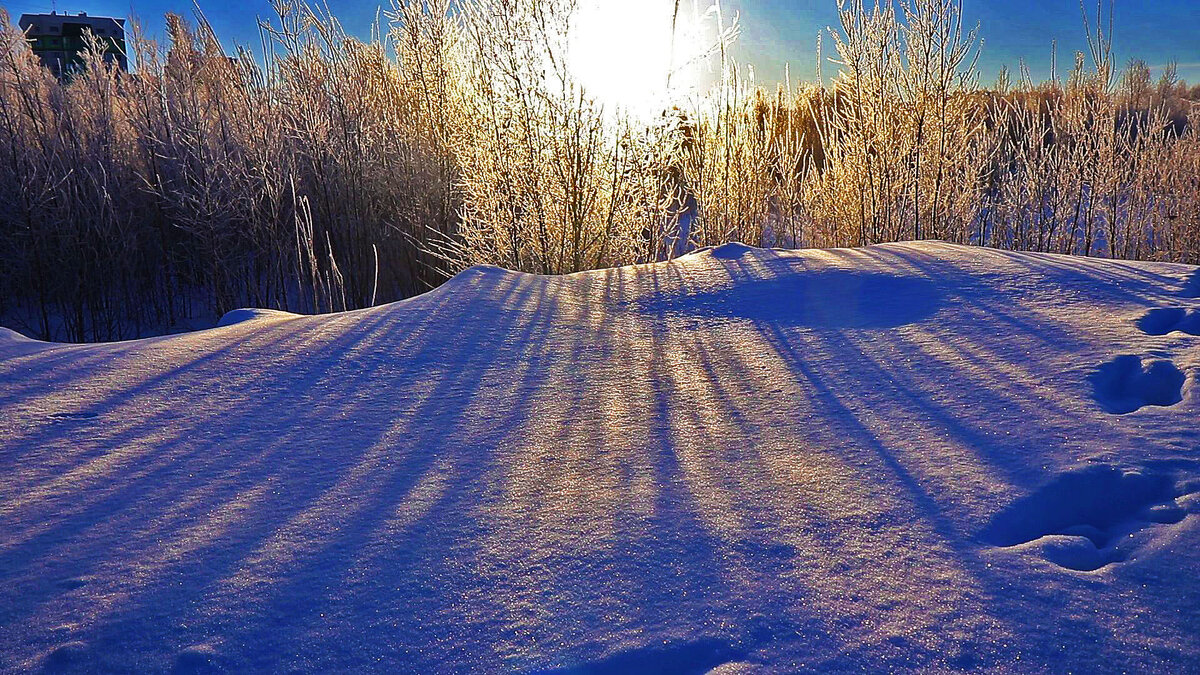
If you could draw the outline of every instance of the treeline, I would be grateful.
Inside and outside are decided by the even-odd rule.
[[[280,17],[262,29],[265,60],[224,53],[208,25],[168,16],[168,45],[132,36],[137,72],[128,76],[103,63],[99,48],[66,83],[51,78],[6,16],[0,33],[0,318],[37,337],[83,341],[135,337],[245,305],[311,312],[336,311],[399,299],[428,289],[467,264],[486,263],[551,274],[669,258],[693,247],[739,240],[763,246],[841,246],[926,238],[1061,253],[1200,262],[1200,137],[1189,115],[1196,94],[1170,70],[1156,81],[1139,61],[1117,74],[1104,26],[1088,26],[1092,53],[1079,56],[1063,81],[979,84],[973,62],[977,37],[963,26],[955,0],[917,0],[902,11],[847,5],[834,41],[841,70],[834,86],[765,92],[745,86],[732,63],[719,63],[723,82],[708,96],[681,101],[651,121],[613,115],[574,81],[566,48],[570,0],[407,0],[396,4],[387,29],[366,42],[343,34],[335,19],[302,6],[280,5]]]

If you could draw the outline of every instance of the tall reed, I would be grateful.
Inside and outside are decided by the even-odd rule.
[[[894,240],[931,238],[1014,249],[1200,263],[1200,134],[1191,116],[1200,87],[1188,88],[1171,68],[1156,82],[1139,60],[1117,73],[1104,12],[1087,19],[1088,52],[1078,54],[1065,79],[1034,83],[1023,68],[1015,83],[1006,71],[992,88],[978,83],[978,31],[964,25],[958,0],[918,0],[872,4],[843,0],[833,40],[839,72],[832,84],[758,89],[729,56],[736,25],[722,21],[711,54],[721,78],[709,95],[681,97],[648,120],[614,111],[574,77],[569,44],[573,0],[396,0],[368,41],[345,34],[335,17],[294,2],[277,3],[278,16],[261,27],[262,53],[227,54],[202,15],[194,24],[169,14],[166,45],[158,45],[135,28],[130,43],[138,69],[130,76],[103,62],[97,42],[79,72],[61,83],[37,62],[21,32],[0,14],[0,318],[36,337],[73,340],[115,339],[173,330],[244,304],[317,313],[356,308],[421,293],[467,265],[485,263],[550,274],[671,258],[695,247],[737,240],[764,246],[853,246]]]

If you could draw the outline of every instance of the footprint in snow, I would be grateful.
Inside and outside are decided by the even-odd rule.
[[[1193,335],[1200,335],[1200,309],[1172,308],[1160,308],[1150,310],[1137,321],[1138,328],[1148,335],[1159,336],[1177,331]]]
[[[1172,475],[1139,469],[1125,469],[1110,465],[1096,465],[1064,473],[1030,495],[1017,501],[996,515],[981,534],[981,539],[994,546],[1019,548],[1035,552],[1053,564],[1076,571],[1093,571],[1128,559],[1139,541],[1134,535],[1155,525],[1178,523],[1189,514],[1178,501],[1185,501],[1195,510],[1200,510],[1200,501],[1194,498],[1200,491],[1200,482],[1178,483]]]
[[[1124,414],[1133,412],[1145,406],[1171,406],[1183,401],[1182,390],[1186,379],[1184,374],[1174,363],[1164,360],[1145,360],[1135,355],[1124,355],[1100,366],[1089,377],[1097,402],[1109,413]]]

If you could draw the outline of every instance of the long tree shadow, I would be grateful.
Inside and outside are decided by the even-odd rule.
[[[422,520],[438,522],[438,531],[455,530],[454,518],[469,517],[485,472],[493,461],[487,432],[478,436],[482,411],[477,400],[494,384],[488,381],[513,346],[508,340],[519,319],[527,323],[527,335],[516,343],[519,349],[538,350],[540,318],[524,307],[539,304],[547,315],[554,311],[554,303],[532,293],[531,285],[486,329],[458,337],[427,335],[431,351],[437,353],[447,376],[407,416],[409,429],[390,446],[388,462],[368,473],[371,482],[331,500],[319,494],[320,510],[331,522],[314,531],[305,517],[283,541],[303,540],[305,546],[295,557],[284,560],[277,571],[267,565],[274,544],[264,543],[219,572],[203,590],[208,610],[192,618],[230,646],[223,658],[255,667],[279,668],[287,664],[267,661],[289,653],[296,664],[323,657],[315,645],[340,639],[320,637],[333,616],[378,616],[376,603],[390,599],[403,608],[404,596],[389,591],[403,587],[405,581],[395,576],[402,564],[380,570],[380,578],[344,586],[336,583],[350,574],[366,550],[418,552],[426,549],[419,536],[432,528],[413,524],[414,540],[394,541],[378,538],[385,522],[400,506],[437,463],[452,474]],[[271,577],[264,583],[254,583],[243,592],[239,579],[265,573]],[[380,646],[391,645],[397,635],[387,631],[378,633]],[[329,645],[335,655],[348,657],[346,644]],[[364,626],[351,626],[352,634],[363,635]],[[426,608],[432,611],[438,604],[429,597]],[[513,408],[514,421],[520,421],[520,408]],[[341,499],[354,499],[340,508]],[[256,645],[249,652],[240,645]],[[432,550],[450,550],[445,544]]]
[[[101,445],[139,441],[145,436],[163,452],[142,452],[127,458],[132,471],[122,472],[111,487],[104,486],[98,498],[88,500],[90,491],[72,491],[67,508],[51,518],[52,525],[19,545],[7,547],[0,558],[7,566],[31,562],[54,550],[55,568],[76,576],[87,576],[91,565],[87,563],[112,543],[91,533],[102,526],[119,531],[154,522],[177,503],[191,497],[187,490],[210,490],[212,504],[222,504],[245,487],[246,476],[266,474],[266,478],[274,478],[295,459],[286,455],[287,442],[319,428],[320,421],[301,415],[302,424],[287,431],[262,430],[271,424],[270,414],[286,406],[286,400],[317,383],[334,365],[333,359],[324,359],[306,370],[277,363],[254,376],[261,378],[291,374],[288,384],[264,396],[250,406],[229,406],[206,400],[202,414],[189,418],[182,428],[165,436],[154,432],[164,425],[170,426],[170,418],[148,420],[115,437],[100,436],[95,440]],[[362,340],[366,332],[351,331],[335,344],[327,346],[330,356]],[[40,595],[55,593],[51,584],[40,593],[24,593],[20,602],[7,605],[11,612],[22,606],[33,608]],[[29,516],[29,509],[53,507],[61,500],[33,502],[27,498],[15,515]],[[234,457],[229,447],[260,445],[261,449],[244,451],[231,468],[229,462]],[[189,442],[195,431],[205,430],[203,442]],[[260,348],[264,355],[279,343],[272,339]],[[232,482],[217,483],[218,492],[210,480],[219,477]],[[161,532],[152,530],[145,536],[160,539]],[[216,438],[214,432],[223,428],[226,433]],[[192,480],[179,481],[181,475],[189,476]]]
[[[1035,325],[1028,322],[1029,314],[1003,307],[997,302],[990,302],[986,298],[993,297],[1006,281],[1013,280],[1008,274],[990,278],[976,273],[962,273],[946,279],[945,270],[936,266],[928,254],[903,248],[899,246],[874,246],[865,248],[838,252],[845,256],[870,259],[883,268],[910,269],[937,281],[949,298],[971,307],[978,315],[1002,322],[1052,348],[1062,350],[1076,350],[1085,345],[1079,335],[1072,332],[1071,327],[1063,322],[1041,317],[1039,323]],[[962,320],[948,315],[947,321]],[[988,254],[993,253],[992,249],[984,249]]]
[[[926,415],[932,410],[929,402],[911,392],[914,382],[903,378],[904,368],[886,368],[862,349],[852,349],[843,356],[831,357],[854,343],[848,336],[856,334],[855,330],[810,332],[804,340],[798,340],[795,328],[772,321],[758,321],[753,324],[798,378],[814,390],[818,403],[827,410],[820,418],[833,421],[852,445],[870,450],[907,494],[921,516],[952,549],[955,559],[981,586],[989,604],[1004,608],[1012,599],[1005,593],[1006,581],[979,558],[979,542],[975,540],[975,531],[958,528],[923,480],[910,471],[905,460],[877,436],[861,418],[867,410],[871,417],[887,413],[872,406],[870,397],[852,409],[848,404],[869,381],[872,388],[884,385],[889,393],[899,392],[913,414]],[[1028,486],[1038,483],[1043,473],[1035,467],[1021,467],[1021,460],[1030,460],[1029,454],[1010,447],[1020,458],[1008,457],[985,437],[956,422],[952,414],[934,414],[935,421],[979,453],[994,453],[992,463],[1005,467],[1019,483]],[[1078,627],[1074,630],[1090,631],[1090,635],[1076,638],[1102,640],[1113,639],[1098,627]],[[991,614],[997,621],[1013,614],[1014,606]],[[732,276],[753,276],[750,272],[727,266]],[[1026,634],[1021,639],[1033,644],[1045,636]],[[991,659],[1010,658],[1003,649],[990,654]],[[1018,322],[1023,334],[1033,336],[1035,329]],[[813,351],[813,341],[826,343],[824,347]]]
[[[371,407],[379,393],[393,383],[387,377],[373,377],[370,370],[341,368],[336,356],[363,346],[361,338],[373,333],[407,338],[416,326],[382,330],[383,313],[349,335],[326,346],[316,364],[282,379],[280,386],[249,407],[227,410],[216,406],[212,417],[200,416],[209,427],[205,442],[191,445],[187,452],[88,508],[18,551],[7,551],[10,578],[57,546],[54,567],[86,578],[92,549],[100,550],[101,542],[87,543],[88,533],[104,522],[121,532],[133,518],[152,522],[173,504],[187,501],[193,492],[212,489],[202,481],[172,481],[179,474],[196,474],[227,480],[226,486],[211,493],[195,510],[213,512],[243,491],[257,478],[290,486],[283,493],[233,537],[236,542],[231,549],[229,541],[213,542],[195,564],[173,560],[173,573],[189,575],[196,583],[171,592],[193,600],[209,585],[195,577],[215,579],[227,565],[232,565],[269,536],[271,527],[308,508],[342,479],[339,475],[353,468],[359,457],[390,426],[393,417]],[[479,365],[468,372],[481,373],[487,369],[477,361],[485,354],[490,333],[483,332],[470,341],[437,335],[422,344],[439,346],[430,353],[419,351],[411,357],[415,362],[442,357],[455,365],[464,361]],[[444,366],[444,376],[419,414],[444,417],[445,399],[455,396],[469,396],[476,382],[456,371],[456,366]],[[326,403],[314,407],[312,414],[298,416],[299,428],[262,433],[253,431],[257,422],[268,421],[268,415],[307,399]],[[25,594],[21,603],[5,603],[7,619],[32,611],[61,589],[52,584],[38,593]],[[278,363],[278,373],[269,368],[253,374],[254,379],[270,382],[288,372],[288,363]],[[143,545],[170,540],[171,532],[150,529]],[[311,434],[332,420],[348,420],[332,425],[352,433],[339,438],[338,432]],[[323,440],[345,449],[330,455],[310,446]],[[109,625],[137,624],[140,620],[127,614]],[[320,385],[325,389],[313,398],[296,392]],[[151,607],[188,606],[164,599],[150,603]],[[407,377],[428,377],[430,372],[414,368],[403,373]],[[394,474],[393,489],[403,491],[401,473]],[[225,447],[248,444],[250,450],[231,453]],[[271,341],[260,348],[264,354],[279,346]],[[424,316],[426,324],[441,318],[434,312]],[[138,635],[117,630],[113,639]],[[180,520],[180,524],[194,523],[204,517]],[[140,555],[133,549],[124,563]],[[418,466],[412,475],[422,475]]]
[[[77,410],[97,417],[73,419],[80,448],[66,448],[60,427],[37,428],[0,445],[26,478],[0,522],[22,527],[1,541],[0,646],[28,668],[49,652],[84,669],[391,670],[414,672],[560,669],[565,672],[695,672],[763,654],[777,638],[797,643],[831,668],[861,665],[859,647],[838,633],[851,620],[819,602],[831,583],[796,568],[800,536],[859,592],[878,574],[839,546],[841,533],[866,524],[822,521],[823,514],[790,504],[786,476],[758,487],[769,473],[767,444],[811,438],[755,385],[786,375],[786,391],[812,393],[806,405],[833,445],[813,450],[845,460],[843,476],[898,495],[878,522],[938,546],[926,562],[963,572],[938,598],[977,601],[1000,632],[983,636],[979,624],[957,627],[974,645],[952,656],[911,644],[901,649],[919,665],[973,668],[1003,667],[1037,636],[990,647],[987,640],[1021,630],[1009,620],[1025,606],[981,556],[980,545],[917,460],[888,441],[893,415],[913,415],[1026,484],[1039,477],[1047,452],[1023,456],[1037,468],[1013,468],[1014,444],[996,444],[949,408],[926,400],[903,364],[886,363],[864,341],[903,348],[888,332],[966,305],[987,313],[994,305],[939,282],[928,262],[901,249],[868,250],[879,271],[824,270],[795,256],[754,254],[729,248],[694,276],[685,262],[549,280],[479,268],[419,302],[308,322],[302,331],[271,326],[108,388]],[[994,320],[1027,341],[1043,329],[1013,311]],[[1063,350],[1075,343],[1068,329],[1039,337]],[[714,272],[728,276],[725,294],[707,289]],[[1109,640],[1095,627],[1075,633],[1080,639]],[[111,461],[88,453],[105,448],[124,449]],[[872,314],[871,297],[881,295],[891,304]],[[28,389],[0,407],[24,403]],[[950,363],[931,373],[954,377]],[[108,430],[91,419],[121,422]]]
[[[914,393],[904,391],[914,382],[895,378],[903,375],[903,368],[895,375],[860,349],[843,353],[855,334],[876,342],[886,337],[880,326],[806,325],[788,318],[743,316],[739,319],[752,327],[799,382],[813,391],[818,418],[833,423],[850,447],[867,449],[908,498],[923,522],[927,522],[940,540],[949,546],[952,564],[961,567],[978,586],[988,604],[1004,604],[1006,581],[980,558],[974,528],[961,529],[941,505],[939,497],[908,466],[860,417],[870,411],[871,416],[894,414],[913,415],[930,420],[977,453],[996,452],[992,460],[1026,483],[1037,479],[1019,468],[983,434],[977,433]],[[783,273],[767,259],[720,258],[732,281],[731,289],[743,284],[762,283],[774,273]],[[957,657],[955,663],[999,663],[1013,656],[1013,650],[988,647],[983,635],[976,635],[976,646]],[[845,402],[856,399],[865,386],[873,392],[882,386],[887,392],[900,391],[903,410],[894,407],[880,410],[873,407],[873,394],[851,409]],[[1008,612],[989,613],[990,619],[1006,625]],[[925,311],[913,314],[913,322],[927,319],[933,312]],[[1024,331],[1033,334],[1033,327],[1014,320]],[[670,322],[669,312],[664,312],[659,321]],[[944,657],[931,653],[922,657],[936,660]],[[730,377],[729,369],[722,369],[723,377]],[[940,298],[940,291],[932,290],[931,295]],[[702,358],[697,365],[707,368]]]
[[[61,452],[49,466],[35,468],[36,459],[28,452],[20,453],[23,473],[43,480],[14,485],[27,501],[33,494],[57,511],[50,521],[78,511],[83,505],[77,501],[83,483],[98,483],[116,471],[145,459],[144,453],[126,449],[151,438],[156,445],[169,447],[211,425],[212,420],[235,412],[247,421],[242,431],[255,430],[253,413],[287,401],[279,400],[309,390],[334,363],[333,356],[363,339],[375,324],[384,319],[381,315],[360,330],[347,331],[339,340],[325,346],[322,357],[300,366],[278,360],[274,355],[289,352],[309,338],[294,336],[265,339],[253,349],[234,352],[221,348],[143,383],[124,388],[92,407],[88,416],[74,423],[79,440],[97,448],[98,455]],[[137,490],[144,486],[161,484],[147,478],[165,479],[164,473],[197,454],[185,448],[167,451],[138,466],[138,474],[124,474],[120,489]],[[57,448],[56,441],[65,434],[61,426],[49,426],[30,436],[11,438],[13,447],[43,453]],[[204,400],[203,415],[180,414],[173,404],[190,399]],[[228,367],[229,362],[250,359],[260,370],[253,373],[238,372]],[[257,383],[278,381],[286,375],[288,383],[280,393],[262,389]],[[63,506],[48,498],[69,489],[74,493],[73,503]],[[259,389],[260,401],[249,403],[239,395],[243,389]],[[155,412],[145,413],[151,402],[159,403]],[[136,411],[119,417],[117,411]],[[201,363],[209,364],[206,373]]]

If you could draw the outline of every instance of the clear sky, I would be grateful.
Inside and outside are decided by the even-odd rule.
[[[1004,64],[1015,73],[1023,57],[1036,80],[1049,77],[1053,42],[1057,41],[1059,70],[1071,66],[1075,50],[1086,50],[1086,39],[1078,0],[1012,0],[998,1],[964,0],[964,16],[969,26],[979,24],[984,46],[980,62],[981,77],[990,83]],[[782,60],[789,60],[794,78],[799,74],[805,79],[813,79],[815,38],[820,29],[837,23],[835,2],[801,2],[785,0],[726,0],[726,9],[739,11],[742,28],[741,49],[747,62],[755,63],[762,79],[780,78]],[[1139,57],[1154,67],[1176,60],[1181,77],[1200,82],[1200,0],[1117,0],[1115,7],[1114,49],[1121,67],[1131,57]],[[833,43],[826,38],[823,45],[828,58]],[[1087,0],[1092,9],[1089,17],[1094,21],[1094,0]]]
[[[969,24],[979,23],[985,43],[980,68],[983,82],[991,82],[1003,64],[1015,71],[1021,57],[1028,63],[1035,80],[1049,76],[1051,44],[1057,40],[1060,70],[1071,65],[1073,51],[1086,49],[1078,0],[965,0],[964,13]],[[758,81],[768,83],[782,79],[784,62],[790,64],[793,80],[814,80],[816,35],[826,27],[837,23],[836,0],[722,0],[725,15],[739,14],[742,31],[736,53],[740,62],[754,65]],[[1155,67],[1173,60],[1178,61],[1180,75],[1192,82],[1200,82],[1200,0],[1116,0],[1115,48],[1120,66],[1135,55]],[[200,0],[200,5],[224,41],[259,48],[254,17],[272,14],[268,0]],[[188,0],[79,0],[58,0],[57,10],[116,16],[138,15],[153,34],[162,34],[162,12],[175,11],[188,15],[193,5]],[[367,0],[327,0],[330,7],[350,33],[366,36],[380,6]],[[13,14],[51,10],[51,0],[16,0],[0,3]],[[669,12],[673,0],[645,0],[639,3],[644,13]],[[627,49],[617,34],[612,49]],[[833,44],[827,38],[823,43],[828,57]],[[825,65],[826,76],[835,72],[835,66]],[[703,7],[714,0],[697,0]]]

